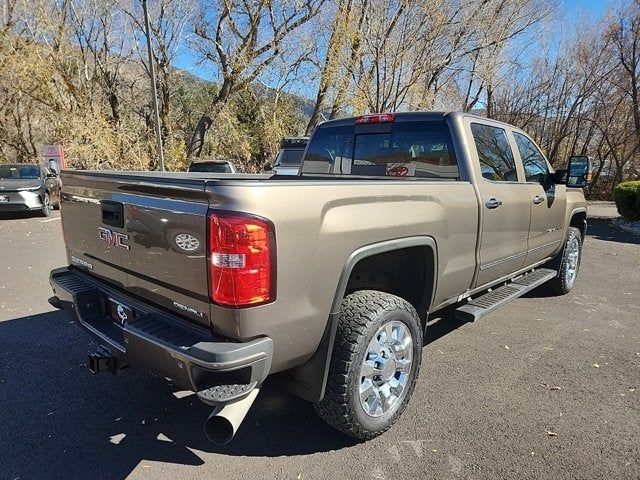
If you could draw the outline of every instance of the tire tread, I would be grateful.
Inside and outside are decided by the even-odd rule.
[[[358,421],[350,405],[349,390],[351,386],[349,380],[352,368],[359,368],[355,364],[359,351],[358,347],[370,331],[378,315],[386,311],[395,310],[403,310],[410,314],[420,325],[419,317],[412,305],[400,297],[374,290],[361,290],[348,296],[342,301],[335,340],[324,397],[316,408],[320,417],[332,427],[350,436],[364,440],[373,438],[383,433],[393,425],[404,409],[404,405],[399,408],[385,427],[375,431],[369,430]],[[403,401],[405,405],[409,401],[417,380],[419,369],[419,362],[408,386],[408,393]],[[422,337],[418,339],[418,345],[422,346]],[[416,355],[415,360],[419,361],[421,355]]]

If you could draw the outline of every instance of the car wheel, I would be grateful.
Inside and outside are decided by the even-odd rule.
[[[550,290],[557,295],[563,295],[568,293],[573,287],[575,283],[579,269],[582,253],[582,235],[579,229],[574,227],[569,227],[563,249],[556,259],[552,262],[558,271],[558,275],[547,283]]]
[[[42,201],[43,205],[41,210],[41,214],[45,217],[49,217],[51,212],[51,207],[50,198],[48,193],[45,193]]]
[[[422,331],[420,318],[411,304],[399,297],[379,291],[363,290],[349,295],[342,301],[336,335],[324,397],[316,407],[320,417],[337,430],[359,439],[370,439],[383,433],[394,424],[406,407],[413,391],[420,367],[422,348]]]

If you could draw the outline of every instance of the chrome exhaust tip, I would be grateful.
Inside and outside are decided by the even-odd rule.
[[[259,387],[256,387],[244,398],[236,402],[217,407],[213,411],[204,423],[204,429],[206,437],[213,443],[217,445],[224,445],[230,442],[234,438],[248,411],[253,403],[259,392]]]

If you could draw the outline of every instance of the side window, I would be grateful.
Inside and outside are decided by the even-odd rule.
[[[497,127],[486,125],[472,123],[471,130],[476,146],[480,163],[482,175],[486,179],[494,181],[518,181],[516,168],[513,154],[507,138],[505,130]]]
[[[514,137],[524,166],[526,181],[529,182],[534,182],[543,183],[546,179],[549,170],[548,169],[547,163],[544,157],[532,141],[524,135],[514,132]]]
[[[354,129],[352,125],[351,127],[322,127],[318,128],[312,137],[305,155],[303,167],[305,173],[336,174],[350,173],[348,170],[350,163],[352,147],[351,145]],[[345,165],[344,159],[349,159],[349,165]]]

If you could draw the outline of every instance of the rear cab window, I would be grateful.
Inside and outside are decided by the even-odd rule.
[[[318,128],[311,139],[303,163],[302,174],[323,174],[377,177],[400,177],[451,180],[458,180],[460,176],[450,130],[444,120],[411,120],[372,124],[358,124],[335,126],[329,124]]]

